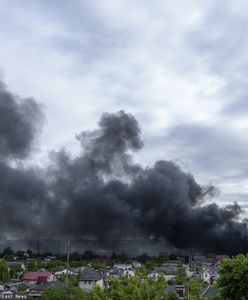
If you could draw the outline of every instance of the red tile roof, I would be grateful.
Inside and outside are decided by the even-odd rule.
[[[41,277],[46,278],[52,274],[51,272],[29,272],[27,273],[26,273],[22,279],[23,280],[39,280],[37,279]]]

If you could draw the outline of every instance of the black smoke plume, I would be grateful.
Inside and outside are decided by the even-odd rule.
[[[4,83],[0,81],[0,233],[8,233],[33,235],[38,226],[44,226],[40,222],[42,212],[42,201],[48,198],[44,195],[47,193],[47,183],[40,177],[41,171],[35,167],[31,168],[25,166],[23,159],[27,158],[33,148],[34,148],[36,135],[40,131],[44,118],[40,105],[33,98],[23,99],[8,91]]]
[[[3,82],[0,81],[0,157],[9,158],[24,158],[29,154],[31,149],[37,132],[40,128],[41,123],[43,116],[40,109],[40,105],[32,98],[24,99],[20,99],[18,96],[14,95],[7,90]]]
[[[0,183],[0,231],[28,234],[34,236],[38,233],[45,235],[58,235],[69,234],[75,237],[93,237],[106,239],[144,236],[156,238],[163,238],[173,246],[179,249],[194,249],[212,252],[238,253],[248,251],[248,236],[247,223],[238,221],[242,210],[237,203],[223,208],[214,203],[208,203],[208,196],[214,196],[214,187],[201,187],[191,174],[185,173],[174,162],[162,160],[157,162],[153,166],[144,168],[132,161],[132,153],[142,149],[141,132],[137,121],[133,116],[122,111],[112,114],[104,113],[99,122],[99,128],[94,131],[86,131],[79,134],[77,138],[81,145],[81,154],[74,158],[65,149],[51,154],[52,163],[46,171],[18,165],[14,167],[6,162],[4,158],[12,159],[25,157],[29,151],[40,121],[40,109],[34,100],[24,100],[18,99],[1,87],[0,100],[0,115],[4,108],[15,121],[8,125],[8,118],[2,123],[6,129],[0,131],[1,151],[0,174],[2,179]],[[35,113],[29,114],[33,108]],[[6,99],[10,100],[11,106]]]

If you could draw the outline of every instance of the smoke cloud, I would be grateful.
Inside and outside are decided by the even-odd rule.
[[[34,230],[38,230],[37,223],[41,225],[39,221],[42,210],[42,202],[45,197],[47,184],[41,177],[41,170],[35,167],[31,168],[26,167],[22,160],[27,158],[34,147],[35,143],[35,139],[42,126],[44,119],[40,104],[31,98],[23,99],[8,91],[4,83],[0,80],[0,179],[0,232],[19,234],[34,234]]]
[[[31,149],[37,132],[40,128],[42,122],[43,116],[41,112],[40,106],[35,100],[31,98],[27,99],[21,99],[7,90],[3,82],[0,81],[0,158],[25,158],[29,154]]]
[[[2,85],[0,91],[0,147],[1,151],[0,172],[1,179],[0,186],[0,231],[36,236],[37,232],[46,236],[50,235],[70,234],[75,237],[116,238],[148,236],[146,237],[163,238],[173,246],[179,249],[194,249],[219,253],[235,253],[248,251],[248,236],[247,223],[238,221],[242,211],[237,203],[224,207],[219,207],[216,203],[208,202],[209,197],[214,197],[215,191],[213,186],[204,187],[199,185],[191,174],[185,173],[181,168],[171,161],[162,160],[149,167],[143,168],[132,161],[132,153],[140,150],[143,146],[139,124],[132,115],[121,111],[112,114],[106,113],[100,118],[98,130],[80,132],[76,137],[81,146],[81,153],[76,157],[72,157],[68,151],[62,150],[51,153],[51,165],[45,170],[17,165],[13,167],[10,162],[14,159],[26,158],[32,147],[34,139],[42,121],[40,106],[34,100],[20,99],[13,95]]]

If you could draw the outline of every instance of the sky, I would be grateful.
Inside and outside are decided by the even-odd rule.
[[[220,190],[215,200],[222,205],[237,201],[244,208],[248,207],[248,165],[247,161],[248,145],[247,135],[248,123],[247,81],[248,75],[248,39],[247,35],[248,21],[248,2],[240,0],[233,1],[227,0],[150,1],[126,0],[41,0],[1,0],[0,5],[0,76],[11,91],[23,97],[33,97],[42,104],[46,118],[43,130],[39,138],[36,150],[29,159],[32,164],[46,165],[49,161],[49,152],[65,147],[76,154],[80,146],[74,136],[84,130],[96,128],[99,119],[104,112],[110,113],[122,110],[133,114],[140,124],[145,147],[135,155],[135,160],[145,166],[151,165],[157,160],[162,159],[176,161],[184,170],[193,173],[197,181],[204,185],[211,183]]]

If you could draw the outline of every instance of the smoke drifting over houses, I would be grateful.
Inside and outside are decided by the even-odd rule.
[[[120,239],[126,237],[145,236],[164,239],[173,246],[180,249],[196,249],[214,252],[236,253],[248,251],[248,231],[246,222],[237,222],[242,210],[237,203],[223,208],[214,203],[208,203],[207,198],[214,195],[214,187],[201,187],[191,174],[186,173],[172,161],[160,160],[152,166],[144,168],[133,162],[131,153],[138,151],[142,148],[141,130],[137,121],[133,116],[123,111],[114,114],[104,113],[100,119],[98,130],[81,132],[77,137],[81,147],[81,153],[75,159],[65,150],[51,153],[51,164],[45,171],[34,167],[26,167],[20,160],[26,158],[31,150],[43,119],[40,106],[34,99],[21,99],[11,93],[1,83],[0,90],[0,197],[0,232],[31,236],[54,234],[70,234],[75,237],[89,236],[107,239]]]

